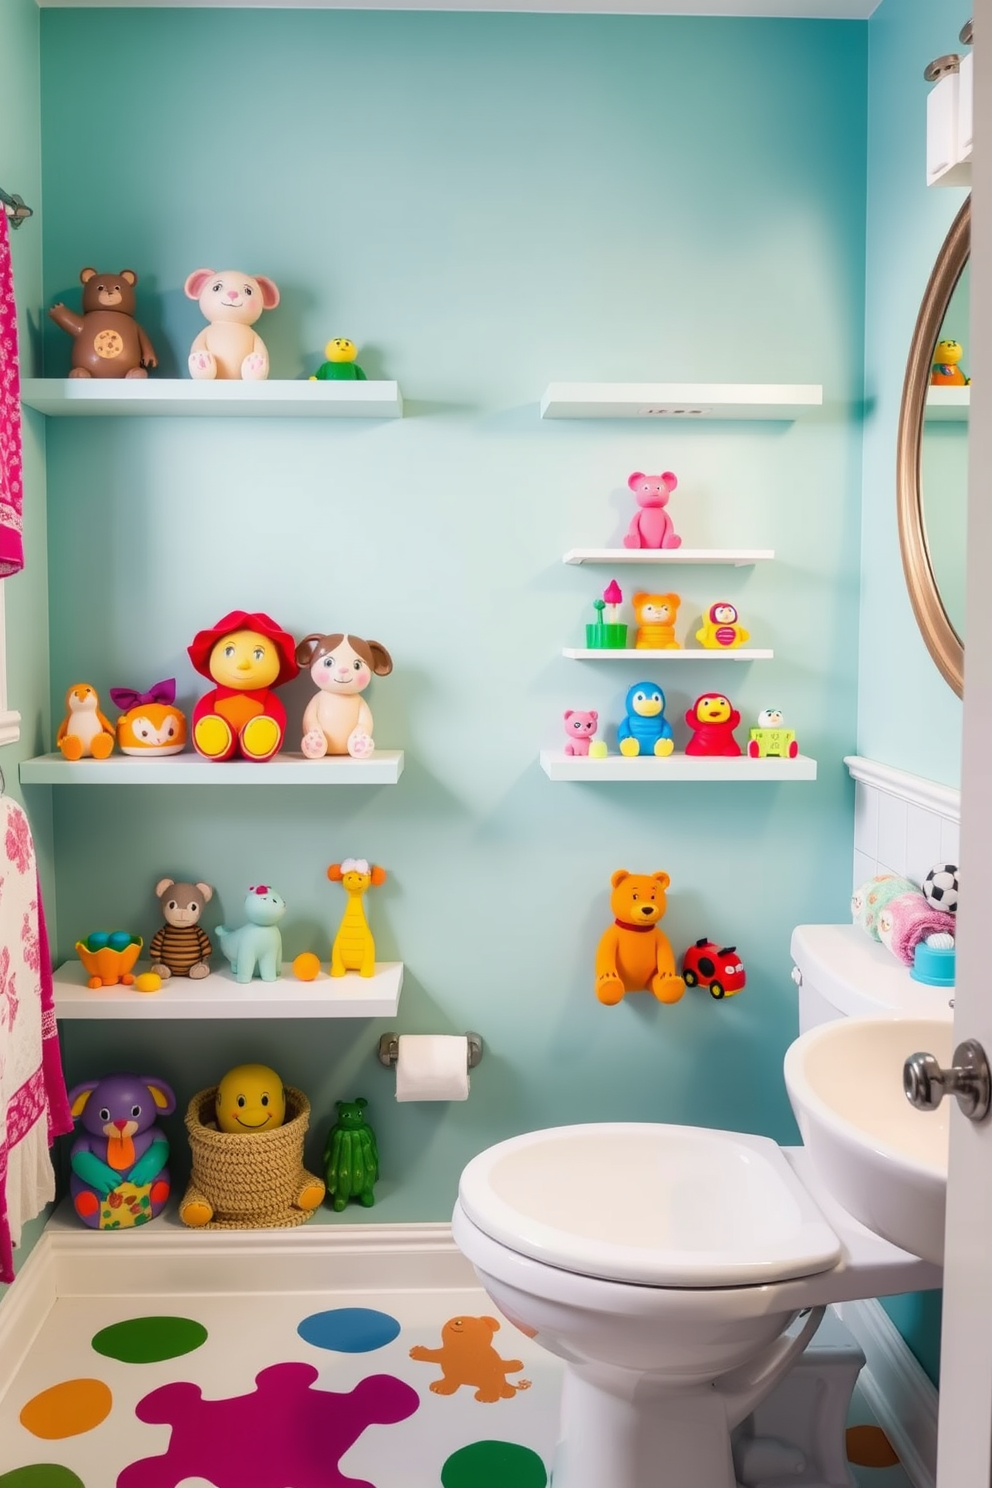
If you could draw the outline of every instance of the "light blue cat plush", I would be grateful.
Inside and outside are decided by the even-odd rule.
[[[264,981],[274,981],[281,975],[282,941],[278,926],[286,911],[286,904],[281,895],[268,885],[250,887],[245,902],[245,912],[249,923],[236,929],[218,926],[215,932],[223,953],[230,963],[238,983],[247,984],[256,974]]]

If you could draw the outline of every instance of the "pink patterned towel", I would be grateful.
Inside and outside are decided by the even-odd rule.
[[[23,547],[22,524],[23,499],[20,395],[16,306],[14,296],[8,220],[6,212],[0,204],[0,577],[19,572],[23,566]]]
[[[55,1184],[49,1149],[55,1137],[72,1129],[73,1124],[62,1072],[57,1033],[50,957],[33,844],[26,815],[12,799],[0,796],[0,1282],[13,1281],[12,1248],[19,1242],[22,1223],[38,1214],[54,1198]]]
[[[913,965],[916,945],[935,932],[946,932],[954,936],[956,922],[954,916],[933,908],[917,889],[891,899],[884,907],[879,916],[879,939],[894,956],[906,965]]]
[[[880,939],[879,928],[879,918],[889,901],[900,895],[916,891],[916,885],[905,878],[894,874],[881,874],[862,884],[854,892],[851,902],[853,922],[859,925],[876,941]]]

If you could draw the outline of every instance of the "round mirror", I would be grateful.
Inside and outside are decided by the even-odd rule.
[[[970,395],[967,367],[967,334],[969,315],[970,198],[960,210],[943,244],[927,286],[913,336],[904,382],[897,451],[897,504],[902,561],[911,602],[923,639],[941,674],[960,697],[963,690],[964,628],[965,526],[967,494],[967,442]]]

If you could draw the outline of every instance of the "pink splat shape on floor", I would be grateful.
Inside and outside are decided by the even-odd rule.
[[[245,1395],[219,1400],[203,1400],[199,1386],[185,1382],[170,1383],[146,1395],[136,1406],[136,1416],[148,1424],[171,1424],[172,1437],[166,1453],[131,1463],[118,1475],[117,1488],[174,1488],[188,1477],[207,1478],[219,1488],[284,1488],[288,1480],[298,1488],[379,1488],[365,1481],[343,1476],[337,1463],[370,1425],[391,1425],[409,1418],[421,1404],[415,1389],[389,1374],[366,1377],[350,1392],[340,1393],[310,1388],[318,1377],[317,1369],[306,1363],[280,1363],[262,1370],[256,1377],[256,1389]]]

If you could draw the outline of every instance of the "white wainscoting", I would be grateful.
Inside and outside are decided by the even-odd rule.
[[[852,888],[881,873],[896,873],[920,884],[930,868],[940,861],[959,865],[960,791],[857,755],[844,758],[856,785]]]

